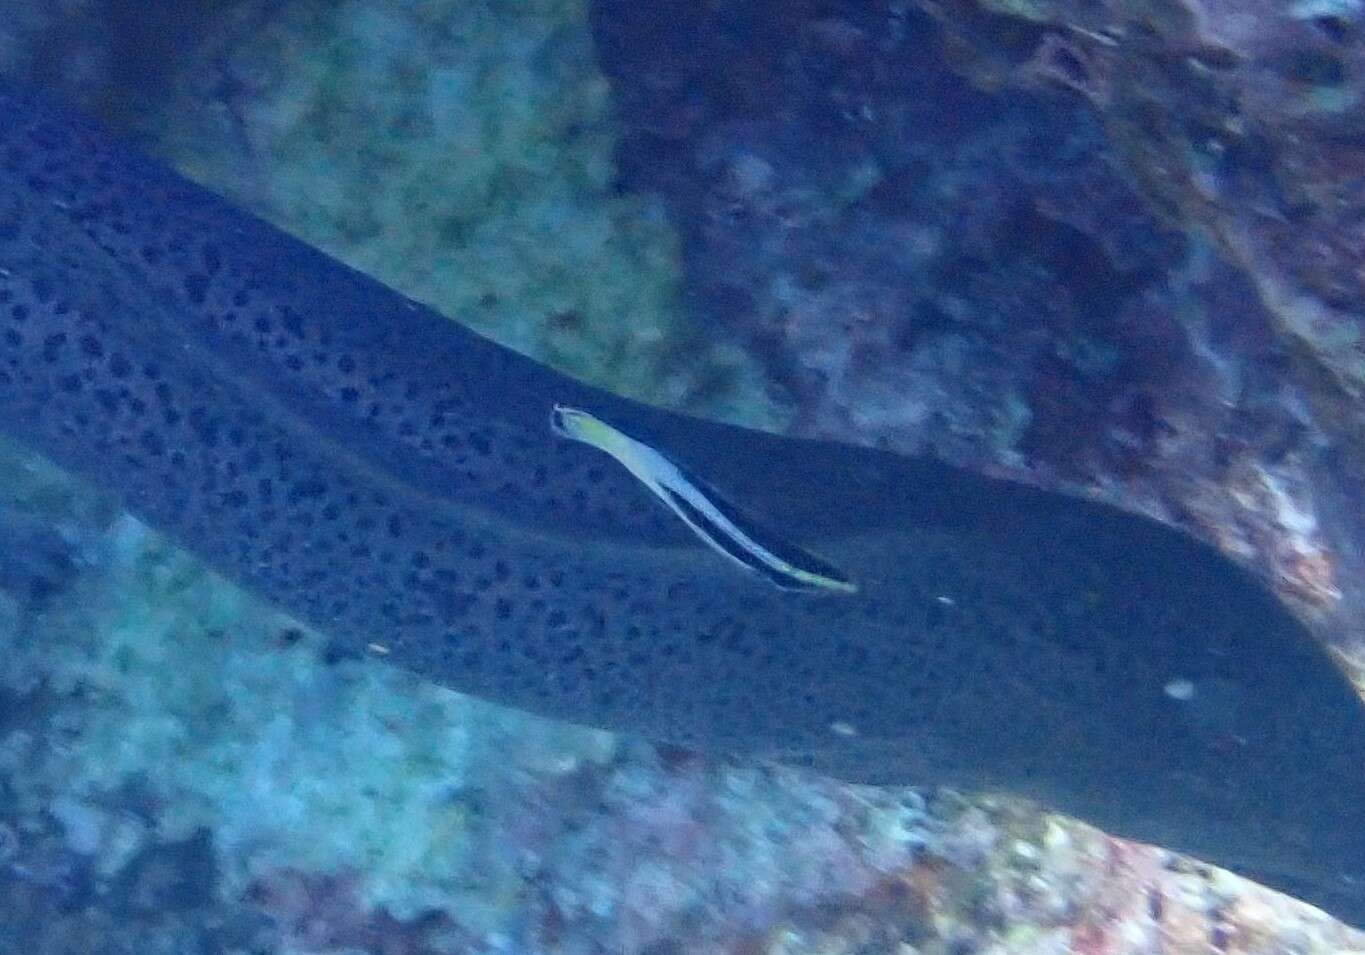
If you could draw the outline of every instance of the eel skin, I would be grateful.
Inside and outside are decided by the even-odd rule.
[[[128,509],[243,586],[359,651],[373,641],[389,647],[386,659],[454,689],[547,715],[719,753],[783,762],[866,784],[935,784],[1019,794],[1131,838],[1171,847],[1256,878],[1365,927],[1365,708],[1311,632],[1250,575],[1205,545],[1155,522],[1099,504],[974,475],[937,462],[830,443],[791,440],[666,413],[593,389],[490,342],[243,212],[30,93],[0,87],[0,431],[117,494]],[[553,404],[583,407],[703,477],[768,525],[830,559],[860,585],[857,595],[785,593],[719,559],[608,457],[550,432]]]

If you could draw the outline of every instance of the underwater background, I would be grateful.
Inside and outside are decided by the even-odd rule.
[[[624,395],[750,426],[931,454],[978,470],[1109,500],[1177,525],[1258,570],[1359,673],[1362,653],[1365,265],[1365,6],[1354,0],[1127,5],[1017,0],[893,2],[408,2],[0,0],[0,70],[88,110],[191,177],[321,249],[514,349]],[[773,767],[731,765],[503,710],[331,648],[326,639],[239,593],[87,487],[14,447],[4,447],[0,478],[0,951],[55,952],[1063,953],[1365,951],[1365,938],[1300,904],[1206,866],[1002,799],[935,791],[860,789]]]

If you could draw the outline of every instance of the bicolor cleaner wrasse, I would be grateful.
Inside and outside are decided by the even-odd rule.
[[[1149,520],[1092,502],[981,477],[936,462],[836,444],[793,440],[670,414],[601,392],[500,347],[361,275],[118,144],[96,127],[27,94],[0,90],[0,430],[120,497],[128,509],[254,593],[358,650],[380,643],[384,660],[461,691],[550,716],[742,758],[776,760],[863,784],[941,784],[1025,795],[1123,836],[1168,846],[1251,876],[1365,926],[1365,711],[1352,687],[1303,625],[1258,581],[1205,545]],[[655,485],[550,424],[555,406],[582,411],[679,470]],[[717,494],[744,511],[732,520]]]

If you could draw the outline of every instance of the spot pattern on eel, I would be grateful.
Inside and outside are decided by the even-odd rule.
[[[1357,924],[1365,923],[1365,716],[1355,692],[1310,635],[1258,582],[1205,546],[1152,522],[1111,508],[960,472],[940,463],[831,444],[794,441],[676,416],[607,395],[503,349],[317,252],[115,143],[98,129],[23,92],[0,90],[0,431],[118,494],[127,507],[247,588],[358,649],[375,640],[391,648],[384,658],[451,687],[537,712],[720,752],[783,760],[855,781],[932,783],[1018,792],[1122,834],[1190,852],[1295,893]],[[786,594],[735,570],[700,543],[621,468],[549,430],[554,403],[589,409],[703,477],[769,525],[825,554],[858,583],[858,594]],[[1190,708],[1201,686],[1218,686],[1218,707]]]

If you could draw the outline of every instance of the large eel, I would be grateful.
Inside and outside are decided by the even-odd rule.
[[[118,495],[128,508],[252,592],[358,649],[380,641],[390,661],[456,689],[527,710],[714,752],[780,761],[866,784],[937,784],[1021,794],[1127,837],[1162,844],[1244,873],[1365,927],[1365,712],[1354,690],[1311,634],[1258,581],[1205,545],[1155,522],[1113,508],[875,450],[772,436],[664,412],[601,392],[491,343],[256,219],[29,93],[0,89],[0,425],[7,434]],[[716,486],[766,525],[822,554],[858,584],[857,594],[784,592],[716,555],[610,458],[551,432],[554,404],[584,408]]]

